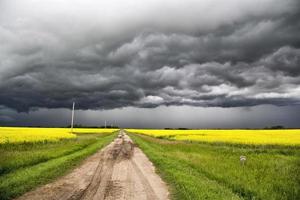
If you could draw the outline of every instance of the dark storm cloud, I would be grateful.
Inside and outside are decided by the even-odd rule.
[[[159,0],[137,1],[127,1],[113,0],[108,2],[86,1],[46,1],[27,0],[23,1],[0,1],[0,105],[21,111],[39,108],[68,108],[74,100],[80,109],[107,109],[127,107],[156,107],[162,105],[187,105],[208,107],[212,106],[227,107],[252,106],[261,104],[288,105],[300,104],[300,22],[299,24],[300,8],[297,0],[267,0],[247,1],[229,0],[224,5],[218,1],[166,1],[162,4]]]

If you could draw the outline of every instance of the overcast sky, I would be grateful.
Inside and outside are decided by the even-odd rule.
[[[0,0],[0,125],[24,125],[63,126],[69,123],[71,102],[76,101],[76,122],[88,125],[102,125],[105,120],[124,127],[173,127],[216,128],[261,127],[280,124],[291,127],[300,127],[300,0],[184,0],[103,0]]]

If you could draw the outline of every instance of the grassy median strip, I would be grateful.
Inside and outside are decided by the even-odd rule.
[[[97,151],[112,141],[116,134],[104,133],[106,134],[79,134],[76,139],[64,140],[52,143],[29,143],[16,145],[14,144],[4,146],[0,146],[0,150],[2,154],[0,160],[1,171],[0,178],[0,199],[6,200],[20,195],[34,188],[39,185],[44,184],[65,173],[80,163],[83,159]]]
[[[300,180],[300,163],[299,148],[295,147],[279,146],[275,147],[240,145],[237,146],[224,144],[216,144],[165,140],[137,134],[130,134],[135,143],[139,146],[154,164],[162,177],[170,186],[173,199],[235,199],[292,200],[300,199]],[[239,158],[242,154],[248,157],[245,165],[241,165]]]

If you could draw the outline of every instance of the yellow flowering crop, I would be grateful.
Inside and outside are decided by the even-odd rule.
[[[97,128],[74,128],[73,131],[75,133],[81,133],[79,134],[88,133],[111,133],[118,130],[119,129],[113,129]],[[70,129],[67,130],[70,131]]]
[[[61,139],[66,139],[77,138],[76,134],[72,134],[70,128],[35,128],[15,127],[0,127],[0,144],[3,143],[12,143],[29,142],[48,141],[57,141]],[[106,133],[115,131],[117,129],[92,129],[74,128],[73,131],[75,133]]]
[[[265,145],[263,144],[272,145],[300,145],[300,129],[291,129],[269,130],[162,130],[140,129],[128,129],[128,131],[140,133],[156,137],[166,137],[178,140],[200,141],[207,142],[222,142],[229,143],[248,144],[252,144]]]

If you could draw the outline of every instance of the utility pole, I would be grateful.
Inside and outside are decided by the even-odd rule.
[[[73,134],[73,128],[74,118],[74,114],[75,102],[73,102],[72,112],[71,123],[71,131]]]
[[[105,121],[105,129],[106,127],[106,119]]]

